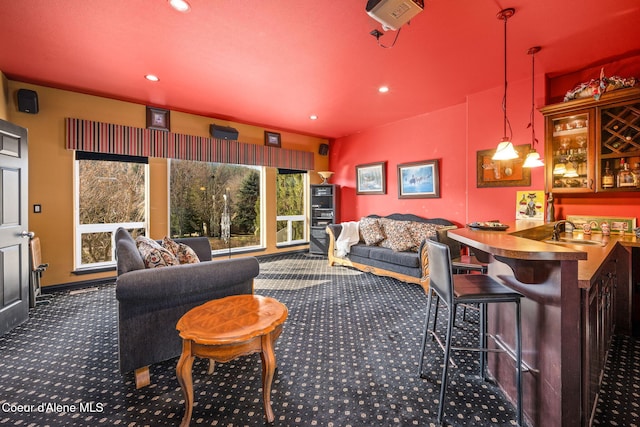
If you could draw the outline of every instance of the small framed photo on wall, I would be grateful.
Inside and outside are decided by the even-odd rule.
[[[264,131],[264,142],[266,146],[269,146],[279,148],[281,147],[281,134],[276,132]]]
[[[168,110],[151,107],[146,106],[146,125],[148,129],[151,129],[165,131],[170,131],[170,111]]]

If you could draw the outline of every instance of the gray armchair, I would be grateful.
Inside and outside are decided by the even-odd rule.
[[[207,238],[188,238],[175,240],[190,246],[200,258],[201,263],[146,269],[133,237],[123,228],[118,228],[115,238],[118,275],[116,283],[116,298],[118,302],[119,364],[121,373],[135,371],[136,389],[150,384],[149,365],[176,357],[181,354],[181,340],[176,329],[176,324],[180,317],[192,308],[211,300],[232,295],[253,293],[253,280],[259,273],[259,263],[252,257],[211,261],[211,249]]]

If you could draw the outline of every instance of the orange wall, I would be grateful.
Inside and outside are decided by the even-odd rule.
[[[73,212],[74,200],[73,173],[74,160],[73,152],[65,149],[65,118],[69,117],[113,123],[136,127],[146,127],[146,109],[143,105],[41,86],[6,80],[6,96],[3,104],[8,120],[28,129],[29,163],[29,229],[41,237],[43,260],[51,265],[43,277],[43,286],[62,284],[114,276],[114,272],[83,275],[74,274],[73,250],[74,242],[74,221]],[[150,203],[149,233],[152,238],[161,238],[168,234],[168,190],[167,161],[163,159],[150,159]],[[263,144],[263,128],[175,111],[171,111],[171,128],[172,132],[209,137],[209,124],[214,123],[233,126],[238,129],[242,142]],[[265,254],[279,252],[276,246],[275,215],[275,169],[267,167],[265,196],[267,206],[266,249],[255,254]],[[324,139],[285,132],[281,132],[283,148],[314,151],[316,170],[327,170],[328,157],[317,155],[320,143],[328,143]],[[38,114],[21,113],[17,109],[15,92],[22,87],[37,91],[40,110]],[[42,204],[42,213],[33,215],[31,205]],[[316,173],[310,173],[311,183],[318,183],[322,180]],[[0,119],[4,109],[0,105]]]
[[[5,76],[1,71],[0,74],[0,119],[4,120],[8,120],[7,104],[8,102],[8,81]]]
[[[495,148],[503,134],[501,102],[504,88],[500,87],[466,96],[466,102],[446,109],[392,123],[332,141],[330,153],[330,168],[337,173],[331,181],[341,186],[341,221],[356,220],[368,214],[412,213],[429,218],[444,217],[460,225],[475,221],[491,220],[512,221],[515,217],[517,191],[532,190],[544,190],[544,168],[531,169],[531,186],[517,187],[476,188],[477,151]],[[556,219],[572,214],[640,217],[640,193],[625,195],[555,196]],[[440,159],[441,199],[399,199],[397,185],[397,164],[429,159]],[[527,126],[530,120],[531,98],[531,79],[509,83],[507,111],[513,130],[514,145],[531,144],[531,133]],[[387,161],[387,195],[355,195],[355,165]],[[539,108],[545,105],[546,86],[544,75],[536,75],[535,106]],[[535,128],[538,141],[537,150],[544,158],[544,120],[541,114],[535,111]]]

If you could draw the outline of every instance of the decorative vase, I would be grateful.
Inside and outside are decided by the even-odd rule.
[[[327,171],[319,171],[317,172],[323,179],[322,185],[323,184],[328,184],[328,180],[334,173],[335,172]]]

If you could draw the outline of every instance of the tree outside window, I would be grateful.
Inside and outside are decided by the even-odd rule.
[[[180,160],[171,160],[170,185],[170,232],[172,237],[205,236],[209,238],[213,250],[219,250],[257,246],[261,245],[260,214],[260,186],[261,168],[253,166],[199,162]],[[231,222],[229,243],[222,239],[221,223],[225,200],[225,195]]]

